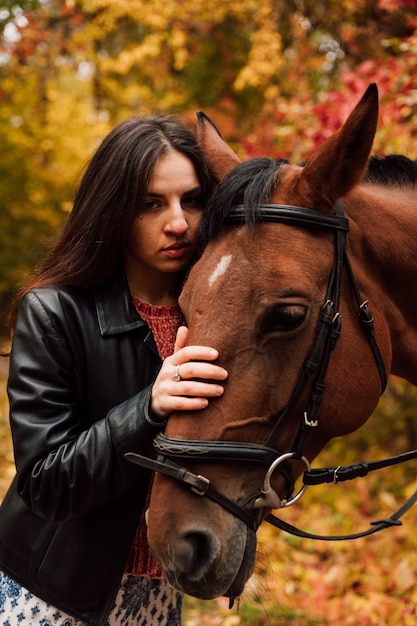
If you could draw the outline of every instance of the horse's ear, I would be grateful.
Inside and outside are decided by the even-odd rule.
[[[226,144],[217,128],[204,112],[197,112],[197,118],[198,122],[197,131],[198,140],[203,153],[212,172],[218,181],[222,180],[228,172],[235,168],[240,162],[239,158],[231,148]]]
[[[304,168],[299,181],[301,185],[303,180],[307,182],[310,191],[313,195],[312,201],[325,197],[331,208],[338,198],[347,194],[354,186],[360,182],[366,169],[377,126],[378,116],[378,92],[376,84],[372,83],[340,129],[325,141],[317,150]]]

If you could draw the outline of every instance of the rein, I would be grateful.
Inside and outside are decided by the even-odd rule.
[[[308,486],[326,483],[335,483],[364,476],[373,471],[417,458],[417,450],[370,463],[361,463],[344,467],[312,469],[304,453],[309,436],[313,430],[319,427],[321,405],[325,388],[325,379],[331,355],[341,331],[341,316],[339,312],[343,268],[346,268],[358,309],[358,314],[373,354],[381,382],[382,394],[387,384],[387,376],[382,356],[375,337],[374,320],[367,301],[363,300],[354,277],[346,249],[346,237],[349,227],[341,202],[337,201],[334,214],[330,215],[298,206],[269,204],[261,205],[256,221],[281,223],[303,228],[329,230],[335,233],[335,262],[331,273],[312,348],[304,364],[302,372],[285,409],[278,417],[266,445],[245,442],[189,440],[171,438],[159,433],[154,441],[154,448],[158,456],[156,460],[133,453],[126,453],[126,458],[133,463],[171,477],[189,486],[194,493],[211,499],[240,519],[250,528],[256,531],[260,522],[252,513],[258,509],[278,509],[293,505],[301,498]],[[268,466],[262,490],[243,506],[232,501],[211,487],[209,480],[203,476],[194,474],[176,462],[252,462]],[[300,530],[271,514],[265,517],[266,521],[286,532],[300,537],[332,541],[351,539],[367,536],[388,527],[401,524],[400,518],[417,500],[417,490],[396,512],[386,519],[370,523],[372,528],[350,535],[328,536],[316,535]],[[308,404],[303,413],[299,428],[290,452],[282,453],[273,448],[278,434],[294,415],[303,393],[313,374],[315,374]],[[303,486],[297,494],[293,495],[294,485],[289,460],[301,461],[304,465]],[[271,485],[272,474],[279,468],[287,483],[287,497],[282,501]],[[244,205],[234,205],[226,220],[232,224],[244,224],[247,218]]]

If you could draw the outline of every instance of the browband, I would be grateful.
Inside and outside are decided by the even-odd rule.
[[[341,215],[327,214],[315,210],[297,206],[276,204],[262,204],[257,207],[259,212],[256,213],[255,221],[266,222],[277,222],[297,226],[304,226],[307,228],[315,228],[335,230],[340,230],[345,232],[349,232],[349,223],[347,218]],[[244,205],[241,204],[232,206],[230,211],[226,219],[227,223],[243,223],[247,220],[248,210]]]

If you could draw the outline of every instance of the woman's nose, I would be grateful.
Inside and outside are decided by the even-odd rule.
[[[187,219],[184,211],[180,203],[175,202],[171,205],[169,213],[169,218],[167,222],[166,228],[172,232],[178,233],[182,233],[186,231],[189,227]]]

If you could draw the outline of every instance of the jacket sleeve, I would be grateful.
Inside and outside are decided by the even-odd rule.
[[[35,293],[30,293],[24,299],[20,307],[12,345],[8,390],[10,405],[10,417],[20,496],[35,514],[50,521],[63,521],[90,511],[121,495],[142,471],[126,461],[123,454],[128,451],[147,452],[157,431],[146,420],[151,387],[147,386],[132,397],[112,408],[105,417],[97,420],[89,419],[87,428],[77,389],[76,366],[69,347],[70,338],[58,333],[52,318]]]

